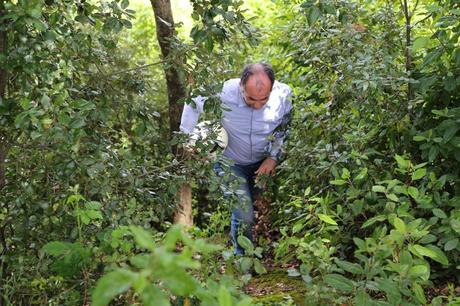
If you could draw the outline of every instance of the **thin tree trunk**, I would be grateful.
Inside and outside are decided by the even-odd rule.
[[[175,66],[170,62],[165,64],[164,69],[166,77],[168,95],[169,109],[170,137],[174,131],[179,131],[180,121],[182,109],[181,99],[186,98],[186,88],[185,83],[179,72],[180,67]],[[171,43],[175,36],[174,22],[170,2],[169,0],[150,0],[154,11],[156,25],[157,37],[161,50],[162,55],[164,60],[168,60],[170,56],[172,48]],[[184,61],[180,59],[175,59],[175,65],[181,65]]]
[[[166,63],[164,67],[167,85],[168,99],[169,107],[170,137],[171,139],[174,131],[179,131],[180,121],[182,110],[182,105],[181,100],[186,97],[186,88],[185,83],[179,72],[180,67],[175,65],[183,65],[183,59],[174,59],[174,65],[171,60],[172,42],[176,35],[174,27],[174,22],[171,8],[171,4],[169,0],[151,0],[152,5],[155,17],[157,37],[161,50],[163,58]],[[179,194],[179,203],[176,209],[174,220],[175,223],[182,224],[186,226],[193,226],[192,211],[192,194],[190,184],[184,183],[181,187]],[[177,150],[173,146],[173,153],[177,155]]]
[[[412,66],[412,57],[410,48],[411,44],[411,29],[412,31],[411,20],[412,16],[409,10],[408,1],[404,0],[401,4],[404,12],[405,20],[405,29],[406,29],[405,33],[406,37],[405,56],[405,64],[406,72],[409,78],[411,78]],[[414,92],[413,87],[411,82],[409,80],[408,84],[407,97],[408,101],[414,100]],[[415,12],[415,7],[414,10]]]
[[[3,294],[4,283],[7,275],[8,266],[4,259],[5,259],[8,248],[5,231],[5,225],[0,228],[0,241],[3,250],[0,254],[0,305],[6,304],[6,299]],[[8,150],[7,135],[0,134],[0,193],[6,184],[6,168],[5,163]],[[5,68],[0,66],[0,101],[6,98],[7,72]],[[7,56],[7,34],[6,30],[0,30],[0,55]],[[5,0],[0,0],[0,18],[6,15],[5,7],[4,6]],[[6,23],[6,20],[0,21],[0,26]]]

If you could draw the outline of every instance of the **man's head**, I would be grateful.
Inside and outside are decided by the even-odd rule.
[[[247,105],[255,109],[260,109],[268,102],[275,78],[273,69],[270,65],[263,63],[258,63],[247,65],[244,69],[240,80],[240,84],[242,91],[244,99]]]

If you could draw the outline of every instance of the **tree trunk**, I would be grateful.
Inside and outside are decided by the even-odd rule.
[[[185,183],[181,186],[180,193],[180,204],[177,208],[174,218],[174,223],[179,224],[185,225],[185,226],[189,227],[193,225],[192,209],[192,190],[190,184]]]
[[[166,78],[167,86],[169,109],[169,115],[170,129],[169,134],[171,139],[174,131],[179,131],[180,121],[182,110],[182,105],[181,100],[186,97],[186,87],[179,71],[180,67],[183,63],[183,59],[179,59],[175,58],[173,63],[171,58],[172,42],[176,35],[174,27],[174,22],[171,8],[171,4],[169,0],[151,0],[152,5],[155,17],[157,37],[161,50],[162,56],[165,61],[164,68]],[[174,222],[188,227],[193,225],[192,212],[192,196],[190,184],[184,183],[181,187],[179,194],[179,203],[175,213]],[[173,153],[175,154],[178,152],[174,146]]]
[[[5,225],[0,228],[0,241],[3,250],[0,254],[0,305],[6,304],[7,302],[4,296],[3,288],[5,288],[4,284],[7,274],[8,267],[5,260],[8,248],[5,231]],[[5,163],[8,150],[7,136],[0,132],[0,193],[6,184],[6,168]],[[0,101],[6,98],[7,71],[3,68],[3,64],[0,68]],[[7,56],[7,34],[6,30],[0,30],[0,55]],[[5,0],[0,0],[0,18],[6,15],[5,7],[4,6]],[[0,20],[0,27],[6,23],[6,20]]]
[[[412,68],[412,57],[410,47],[411,49],[411,30],[412,28],[411,23],[412,15],[409,10],[409,5],[407,0],[405,0],[401,3],[405,18],[405,29],[406,29],[405,33],[406,37],[405,56],[405,64],[406,72],[409,78],[411,78]],[[413,87],[411,82],[409,80],[408,85],[407,96],[408,102],[414,99],[414,92]],[[412,13],[416,13],[415,12],[416,7],[415,7]]]
[[[8,146],[7,135],[4,135],[3,132],[0,132],[0,190],[2,190],[6,183],[5,176],[6,169],[5,162],[8,150]],[[3,67],[5,66],[0,67],[0,102],[6,98],[7,72]],[[7,55],[7,34],[6,30],[0,30],[0,54],[6,57]],[[4,5],[5,0],[0,0],[0,18],[7,14],[6,13]],[[0,21],[0,26],[3,26],[6,22],[6,20]]]
[[[170,56],[172,48],[171,43],[175,36],[176,35],[170,1],[168,0],[150,0],[154,11],[157,35],[163,58],[166,62],[164,69],[166,77],[168,97],[169,107],[170,137],[174,131],[179,131],[180,121],[182,109],[181,99],[186,98],[186,88],[185,83],[179,72],[180,67],[176,67],[184,62],[182,59],[174,59],[174,65],[169,57],[169,64],[168,61],[168,57]]]

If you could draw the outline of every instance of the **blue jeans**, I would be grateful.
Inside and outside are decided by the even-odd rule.
[[[253,234],[252,230],[254,223],[254,211],[253,207],[254,195],[260,191],[255,185],[255,172],[263,162],[261,161],[253,164],[245,165],[233,164],[230,168],[232,174],[230,177],[229,182],[225,182],[225,188],[230,187],[232,181],[239,178],[241,182],[237,185],[236,190],[232,190],[232,192],[225,192],[224,195],[236,194],[238,198],[238,202],[232,209],[230,234],[234,249],[234,254],[244,254],[244,250],[237,242],[237,237],[242,234],[253,242]],[[220,164],[216,162],[214,169],[219,176],[223,176],[224,172]]]

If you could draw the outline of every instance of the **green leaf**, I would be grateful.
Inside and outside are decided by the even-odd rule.
[[[399,199],[395,194],[391,193],[390,194],[386,194],[386,197],[390,200],[396,202],[400,201],[399,200]]]
[[[126,9],[129,5],[129,0],[122,0],[121,4],[121,8],[124,9]]]
[[[90,201],[86,203],[85,206],[87,209],[98,210],[102,208],[102,204],[100,202],[94,201]]]
[[[321,14],[321,13],[320,9],[316,6],[312,6],[309,10],[308,18],[308,22],[311,27],[316,21],[317,21]]]
[[[257,274],[263,274],[267,273],[267,271],[266,269],[262,264],[259,259],[255,258],[254,259],[254,269]]]
[[[119,269],[108,273],[98,280],[95,288],[92,295],[92,306],[104,306],[108,305],[113,298],[122,293],[128,290],[131,286],[136,280],[138,276],[138,274],[125,269]]]
[[[444,250],[446,251],[450,251],[456,248],[459,243],[459,239],[457,238],[456,238],[449,240],[444,246]]]
[[[356,275],[363,274],[364,272],[363,268],[360,265],[356,263],[351,263],[347,261],[336,260],[336,263],[339,267],[348,272]]]
[[[379,185],[375,185],[373,186],[372,187],[372,191],[375,192],[385,193],[386,192],[386,188],[383,186]]]
[[[86,213],[89,218],[93,220],[98,219],[103,219],[103,217],[101,211],[95,210],[87,210]]]
[[[171,306],[168,296],[162,291],[158,288],[156,287],[152,284],[151,284],[144,288],[140,295],[144,306]]]
[[[440,249],[435,246],[431,245],[427,245],[426,247],[419,245],[411,245],[410,244],[409,249],[414,255],[428,257],[444,265],[448,265],[448,260],[445,254]]]
[[[404,221],[397,217],[396,216],[393,220],[393,224],[397,231],[398,230],[400,233],[405,234],[407,232],[405,223],[404,222]]]
[[[50,99],[48,95],[44,94],[41,99],[40,101],[44,109],[46,110],[50,108]]]
[[[365,222],[363,224],[361,227],[361,228],[365,228],[375,223],[376,222],[380,222],[385,220],[388,218],[384,215],[377,215],[379,216],[375,216],[369,219]]]
[[[253,258],[243,257],[240,262],[240,268],[243,273],[248,273],[253,265]]]
[[[420,49],[425,48],[428,44],[430,40],[430,38],[428,37],[417,37],[414,41],[412,47],[413,51],[416,51]]]
[[[425,137],[421,135],[416,135],[418,136],[414,136],[413,139],[414,141],[418,142],[426,140],[426,137]]]
[[[418,189],[412,186],[411,186],[409,187],[408,188],[408,194],[414,199],[418,199],[419,195],[419,193]]]
[[[338,180],[333,180],[329,182],[333,185],[335,185],[340,186],[346,184],[346,181],[341,179],[336,179]]]
[[[412,180],[414,181],[420,179],[424,177],[426,173],[426,169],[424,168],[419,168],[421,169],[417,169],[412,175]]]
[[[416,265],[412,267],[411,267],[408,272],[409,276],[415,279],[416,278],[420,278],[423,280],[427,281],[429,278],[430,272],[428,267],[424,265]]]
[[[424,292],[423,288],[417,283],[415,281],[412,285],[412,289],[417,299],[421,304],[422,305],[426,305],[427,303],[427,301]]]
[[[409,165],[410,165],[410,161],[405,159],[401,156],[399,155],[395,155],[395,158],[398,164],[398,167],[402,169],[408,169]]]
[[[57,241],[53,241],[48,243],[42,247],[42,251],[43,251],[48,254],[53,256],[57,256],[62,255],[68,252],[72,249],[72,243],[66,242]]]
[[[218,296],[219,306],[232,306],[232,300],[231,296],[229,292],[224,286],[220,286]]]
[[[460,128],[459,126],[455,125],[451,125],[444,131],[443,138],[443,142],[446,143],[450,141],[455,135]]]
[[[155,243],[153,239],[151,234],[145,230],[139,227],[135,226],[131,226],[129,227],[131,231],[132,232],[137,244],[141,247],[149,250],[152,251],[155,249]]]
[[[438,208],[434,208],[432,211],[433,215],[435,215],[435,216],[440,218],[443,219],[447,218],[447,216],[444,211]]]
[[[243,235],[239,235],[237,239],[238,244],[248,253],[252,254],[254,251],[254,247],[252,243],[248,238]]]
[[[329,274],[324,277],[324,281],[329,285],[332,287],[341,291],[348,292],[352,292],[354,288],[354,283],[350,280],[341,275],[337,274]]]
[[[350,178],[350,173],[348,169],[344,168],[343,167],[342,172],[341,178],[345,180],[346,180]]]
[[[326,223],[333,225],[337,225],[336,221],[333,220],[330,216],[323,214],[319,214],[317,215],[319,219]]]
[[[450,222],[450,224],[453,230],[459,234],[460,234],[460,221],[456,219],[451,219]]]
[[[377,285],[377,288],[385,292],[386,292],[389,297],[389,299],[392,299],[394,297],[398,298],[400,295],[398,287],[391,279],[385,279],[381,278],[376,281]]]
[[[372,298],[368,295],[364,289],[359,289],[358,292],[355,297],[355,306],[366,306],[371,305]]]
[[[368,169],[367,168],[363,168],[358,175],[355,176],[354,181],[358,181],[364,179],[366,176],[368,172]]]

